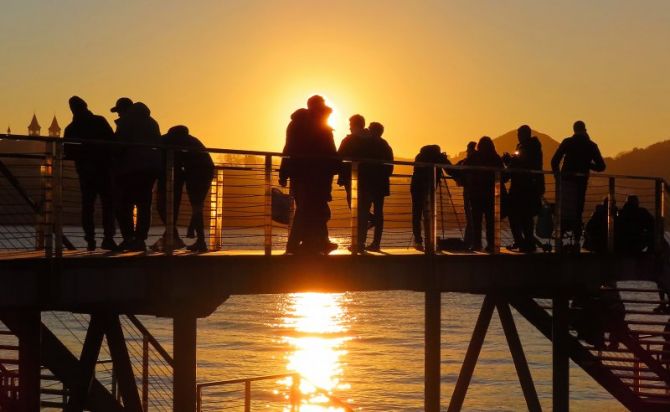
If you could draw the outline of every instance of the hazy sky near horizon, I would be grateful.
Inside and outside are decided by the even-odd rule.
[[[525,123],[559,140],[570,134],[573,120],[583,119],[604,153],[610,155],[670,138],[670,0],[575,0],[550,2],[541,0],[387,1],[162,0],[130,1],[66,0],[3,0],[0,18],[0,54],[3,58],[0,80],[0,128],[11,126],[13,133],[24,133],[34,111],[45,132],[54,113],[64,128],[71,118],[66,101],[73,93],[85,98],[93,111],[114,119],[109,109],[120,95],[146,102],[163,131],[176,124],[185,124],[210,147],[280,151],[290,114],[312,94],[321,93],[331,101],[339,118],[335,132],[337,142],[347,134],[347,117],[357,112],[386,126],[386,136],[398,156],[413,156],[422,144],[439,143],[450,155],[462,151],[466,143],[483,135],[498,136]]]

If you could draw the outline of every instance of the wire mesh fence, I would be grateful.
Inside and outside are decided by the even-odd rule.
[[[74,163],[64,158],[53,148],[63,144],[57,140],[48,140],[35,152],[35,141],[15,137],[10,149],[1,148],[0,161],[0,252],[43,251],[46,255],[59,248],[83,251],[88,245],[82,225],[82,195],[79,176]],[[268,253],[280,253],[285,249],[295,207],[290,188],[279,185],[280,154],[210,149],[215,168],[203,210],[206,238],[210,251],[264,250]],[[614,212],[632,195],[637,196],[641,206],[649,211],[662,226],[665,209],[665,185],[660,179],[593,174],[588,181],[582,216],[582,228],[604,199],[611,199]],[[390,195],[384,199],[384,229],[381,241],[381,249],[411,249],[415,240],[412,218],[411,178],[415,164],[411,162],[395,162],[395,172],[390,178]],[[432,214],[432,227],[423,229],[425,233],[444,239],[463,239],[471,218],[466,211],[466,195],[462,180],[449,176],[477,171],[456,166],[445,166],[446,176],[436,187],[433,203],[427,211]],[[194,236],[192,203],[183,183],[175,181],[173,197],[180,200],[175,204],[173,222],[165,222],[158,211],[162,199],[158,184],[154,187],[152,214],[146,243],[154,253],[181,249]],[[351,247],[354,221],[357,215],[348,204],[346,188],[333,183],[328,229],[331,240],[343,251]],[[498,248],[515,244],[508,218],[510,172],[501,169],[495,194],[498,213],[495,217]],[[545,172],[544,201],[552,209],[553,231],[536,240],[544,251],[556,250],[556,242],[562,242],[560,210],[566,208],[564,199],[562,208],[555,207],[560,191],[553,174]],[[95,202],[94,219],[97,240],[102,239],[103,207],[99,199]],[[169,227],[174,227],[175,237],[167,249],[164,244]],[[157,151],[179,150],[166,147],[155,147]],[[115,242],[123,240],[116,229]],[[369,243],[373,237],[371,229],[366,237]],[[276,217],[277,213],[288,215],[285,219]],[[432,165],[436,170],[445,165]],[[360,159],[346,160],[361,163]]]

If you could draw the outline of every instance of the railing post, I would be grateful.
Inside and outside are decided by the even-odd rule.
[[[425,250],[425,254],[430,255],[434,255],[436,251],[436,196],[435,189],[438,182],[440,169],[436,165],[432,166],[433,171],[428,194],[425,200],[426,204],[424,210],[423,218],[426,235]]]
[[[553,410],[556,412],[567,412],[569,408],[569,352],[567,339],[569,339],[568,298],[560,291],[552,299],[552,358]]]
[[[53,182],[52,186],[53,194],[53,206],[52,206],[54,233],[54,255],[58,258],[62,257],[63,249],[63,204],[62,200],[63,188],[63,146],[61,142],[52,142],[54,155],[53,162]]]
[[[562,224],[562,190],[561,175],[558,173],[554,173],[555,187],[555,195],[554,218],[554,232],[555,252],[558,253],[562,252],[563,241]]]
[[[251,410],[251,381],[247,380],[246,382],[245,380],[245,401],[244,408],[245,412],[250,412]]]
[[[655,233],[654,246],[656,252],[660,252],[663,247],[665,232],[664,228],[665,202],[665,183],[663,179],[657,179],[655,186]]]
[[[215,171],[215,176],[210,188],[210,231],[209,235],[210,249],[214,251],[221,249],[222,245],[223,208],[223,182],[224,174],[222,169],[218,168]]]
[[[174,233],[176,229],[175,225],[174,206],[174,186],[175,182],[174,163],[174,150],[170,149],[165,149],[165,193],[166,227],[164,237],[164,253],[170,257],[174,251],[175,240]]]
[[[45,257],[49,258],[53,256],[53,178],[54,148],[54,144],[49,144],[45,160],[45,164],[42,171],[43,185],[43,197],[42,214]]]
[[[502,175],[500,170],[496,170],[494,180],[495,178],[494,207],[494,243],[492,249],[492,254],[500,254],[501,238],[501,211],[502,179]]]
[[[143,333],[142,354],[142,402],[143,410],[146,411],[148,410],[149,381],[149,344],[148,337]]]
[[[358,224],[359,215],[358,214],[359,189],[358,180],[359,162],[355,161],[351,161],[351,204],[350,208],[351,212],[351,252],[354,256],[359,253]]]
[[[264,180],[265,185],[264,202],[264,250],[266,256],[271,256],[272,252],[272,155],[265,155]]]
[[[615,218],[614,214],[616,202],[616,193],[615,178],[610,176],[609,181],[608,203],[607,218],[607,249],[608,253],[614,253],[614,224]]]
[[[197,412],[201,412],[202,408],[202,388],[199,386],[197,386],[196,389],[196,410]]]

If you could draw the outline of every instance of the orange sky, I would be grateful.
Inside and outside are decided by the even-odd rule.
[[[0,52],[3,57],[0,81],[0,126],[23,134],[34,110],[45,129],[55,113],[64,127],[70,118],[66,100],[74,93],[86,99],[93,111],[114,119],[109,109],[119,95],[146,102],[164,131],[174,124],[185,124],[210,147],[281,151],[288,116],[314,92],[326,95],[341,117],[335,134],[338,141],[346,134],[347,117],[356,112],[386,125],[386,136],[398,156],[413,156],[421,145],[438,142],[449,154],[460,152],[468,141],[487,134],[495,137],[524,123],[560,139],[568,135],[573,121],[582,118],[605,154],[609,155],[669,138],[670,108],[670,2],[663,0],[638,2],[609,0],[546,2],[528,1],[348,1],[326,2],[300,1],[189,1],[163,0],[134,2],[6,0],[0,18]]]

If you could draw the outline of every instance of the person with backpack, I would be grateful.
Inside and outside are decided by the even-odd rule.
[[[442,168],[437,168],[437,172],[435,172],[435,167],[427,165],[414,165],[410,186],[410,190],[412,203],[412,226],[414,241],[414,248],[419,251],[424,251],[424,246],[422,232],[422,224],[423,216],[425,212],[430,193],[435,190],[444,173]],[[446,165],[452,165],[445,153],[441,152],[440,145],[428,145],[422,147],[415,158],[415,162],[420,163],[428,163]],[[427,233],[428,228],[424,227],[423,231]]]

